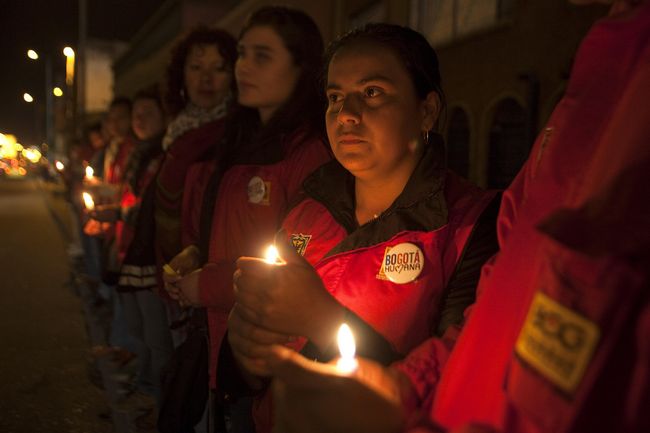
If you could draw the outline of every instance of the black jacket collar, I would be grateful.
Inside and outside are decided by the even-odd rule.
[[[345,228],[349,236],[330,252],[329,255],[386,241],[401,231],[431,231],[447,224],[448,212],[444,193],[445,169],[441,149],[441,140],[437,135],[435,142],[425,146],[422,156],[404,189],[390,207],[377,218],[361,226],[357,224],[355,213],[354,177],[335,160],[322,166],[305,180],[304,187],[306,194],[324,205],[336,221]]]

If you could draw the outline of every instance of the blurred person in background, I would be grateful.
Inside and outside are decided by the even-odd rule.
[[[166,83],[163,95],[166,109],[173,118],[163,138],[163,148],[167,153],[155,182],[153,213],[155,224],[148,224],[152,232],[148,259],[141,260],[143,278],[160,280],[162,264],[181,251],[181,222],[186,211],[183,204],[187,199],[186,178],[191,166],[199,161],[212,161],[219,151],[227,117],[233,103],[236,90],[233,72],[237,55],[235,38],[223,30],[199,26],[183,36],[172,50],[170,62],[166,72]],[[166,297],[175,350],[172,360],[165,373],[160,411],[161,427],[174,432],[195,428],[204,433],[207,429],[207,415],[199,422],[207,406],[207,357],[200,351],[205,342],[205,312],[195,311],[187,305],[180,306]],[[188,187],[200,191],[205,185],[193,180]],[[201,375],[201,380],[192,380],[192,375]],[[201,384],[199,390],[192,388],[195,383]],[[201,199],[194,204],[201,207]]]
[[[264,7],[254,12],[247,20],[240,33],[235,71],[238,91],[238,104],[230,118],[203,195],[206,206],[190,206],[194,211],[189,217],[186,239],[197,243],[188,246],[168,263],[174,273],[165,275],[166,287],[172,296],[184,304],[207,308],[209,340],[209,387],[213,390],[217,388],[216,372],[219,349],[225,332],[227,317],[233,302],[232,276],[238,256],[261,254],[267,241],[272,238],[286,213],[297,198],[304,178],[312,171],[330,158],[324,141],[322,116],[323,102],[318,86],[323,44],[321,35],[314,21],[302,11],[283,7]],[[250,398],[236,402],[213,401],[211,431],[251,431],[250,416]]]

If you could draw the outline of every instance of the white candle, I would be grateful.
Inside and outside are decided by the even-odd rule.
[[[264,257],[264,261],[270,264],[279,264],[283,263],[282,259],[280,258],[279,253],[277,249],[274,245],[269,245],[266,250],[265,253]]]
[[[338,343],[340,353],[340,357],[337,362],[337,370],[342,373],[349,374],[356,370],[358,364],[355,355],[356,347],[354,337],[349,326],[343,322],[338,331],[337,341]]]
[[[94,175],[94,170],[90,165],[86,167],[85,172],[85,176],[88,181],[92,180]]]
[[[95,205],[92,196],[87,192],[83,192],[82,195],[85,205],[85,207],[89,210],[94,210]]]

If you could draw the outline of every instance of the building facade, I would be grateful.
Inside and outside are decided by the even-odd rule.
[[[442,118],[440,129],[448,144],[448,160],[450,167],[481,185],[500,188],[507,186],[527,156],[534,138],[563,93],[573,57],[580,41],[594,21],[606,13],[606,8],[601,6],[579,7],[570,5],[566,0],[315,0],[308,1],[285,0],[282,4],[301,8],[315,19],[326,41],[347,30],[367,22],[382,21],[411,26],[427,36],[439,55],[447,108]],[[169,0],[145,25],[132,42],[130,48],[114,65],[116,94],[131,95],[139,89],[162,79],[171,46],[180,33],[198,22],[209,20],[211,24],[237,34],[248,14],[260,6],[278,3],[270,0],[231,0],[216,2]],[[203,13],[193,14],[187,11],[201,6]]]

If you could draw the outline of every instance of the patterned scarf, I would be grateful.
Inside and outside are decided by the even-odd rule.
[[[221,118],[226,115],[231,97],[227,96],[222,103],[210,109],[205,109],[195,105],[190,102],[186,106],[170,123],[167,128],[165,135],[162,141],[162,147],[165,152],[176,139],[188,131],[199,127],[208,122]]]

